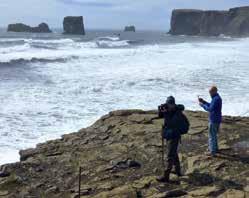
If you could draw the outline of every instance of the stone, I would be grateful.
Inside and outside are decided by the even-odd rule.
[[[176,190],[172,190],[165,192],[161,193],[157,193],[152,196],[148,197],[151,198],[169,198],[178,197],[182,197],[188,194],[187,193],[187,192],[183,190],[175,189]]]
[[[28,158],[32,157],[37,154],[37,150],[35,149],[25,149],[27,150],[22,150],[19,152],[20,156],[20,160],[22,161],[26,161]]]
[[[187,160],[187,165],[188,163],[187,170],[187,174],[192,173],[196,170],[199,169],[204,169],[209,166],[211,162],[206,160],[205,157],[205,156],[200,155],[196,155],[194,156],[188,157]]]
[[[198,197],[203,196],[207,197],[210,196],[214,196],[216,193],[221,191],[221,189],[216,186],[205,186],[200,188],[199,188],[192,191],[188,192],[188,194],[194,197]]]
[[[136,32],[136,30],[135,26],[126,26],[124,30],[126,32]]]
[[[134,182],[132,186],[137,189],[149,188],[151,184],[156,182],[156,177],[148,176],[149,177],[145,177],[141,179]]]
[[[10,193],[8,191],[2,190],[4,191],[0,190],[0,197],[2,196],[6,196]]]
[[[169,33],[175,35],[195,35],[214,36],[218,36],[222,34],[226,35],[235,36],[249,36],[249,6],[234,8],[227,11],[221,11],[209,10],[205,11],[201,10],[179,9],[173,10],[171,20],[171,28]]]
[[[228,145],[227,141],[223,140],[219,142],[219,149],[220,151],[231,150],[231,146]]]
[[[127,162],[128,167],[131,168],[140,168],[141,166],[142,165],[138,162],[134,160],[130,160],[130,158]]]
[[[9,24],[8,26],[8,30],[6,31],[11,32],[23,32],[40,33],[50,33],[52,32],[49,27],[46,23],[42,23],[37,26],[38,27],[33,27],[26,25],[22,23],[18,23],[14,24]]]
[[[64,34],[72,34],[85,35],[85,31],[83,17],[81,16],[67,16],[69,17],[65,17],[63,22]]]
[[[100,193],[95,196],[97,198],[111,197],[116,198],[122,197],[123,198],[137,197],[137,193],[135,189],[128,185],[126,186],[122,186],[114,189],[110,191]]]
[[[113,185],[108,183],[100,185],[98,185],[97,189],[104,191],[110,191],[114,189]]]
[[[108,167],[105,168],[106,171],[121,169],[134,168],[141,168],[141,164],[138,162],[134,160],[128,159],[127,160],[113,161],[111,161],[111,163],[112,165]]]
[[[244,187],[244,191],[247,192],[249,192],[249,185],[248,185]]]
[[[187,192],[183,190],[178,189],[174,189],[176,190],[173,190],[166,192],[165,197],[181,197],[187,194]]]
[[[59,188],[55,186],[53,186],[49,188],[44,192],[47,194],[54,193],[59,191]]]
[[[190,183],[194,185],[195,186],[204,186],[212,184],[214,182],[214,178],[210,174],[206,173],[201,173],[197,171],[195,171],[187,176],[190,178],[188,178],[189,182]]]
[[[240,190],[230,189],[226,191],[224,192],[226,193],[221,194],[221,195],[217,197],[219,198],[245,198],[245,194],[246,196],[245,192],[244,192]]]

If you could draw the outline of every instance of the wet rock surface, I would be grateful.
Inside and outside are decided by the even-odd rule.
[[[79,167],[82,166],[81,179],[81,197],[88,198],[93,197],[100,198],[110,197],[123,198],[152,197],[150,198],[164,197],[249,197],[249,156],[247,144],[249,137],[249,118],[237,117],[225,117],[219,134],[221,150],[215,159],[204,154],[207,148],[207,114],[202,112],[186,112],[191,124],[190,134],[183,136],[180,148],[180,158],[182,162],[184,176],[179,178],[172,173],[170,183],[158,183],[156,177],[163,172],[161,157],[162,152],[161,143],[161,128],[163,121],[158,119],[155,111],[126,110],[112,112],[98,120],[95,124],[76,133],[65,135],[60,139],[40,144],[34,149],[20,151],[21,162],[0,166],[0,197],[12,198],[19,197],[73,198],[78,196]]]

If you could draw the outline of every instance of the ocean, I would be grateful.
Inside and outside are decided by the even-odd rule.
[[[14,162],[19,160],[18,150],[33,147],[38,143],[57,138],[66,133],[74,132],[93,123],[96,119],[112,110],[133,108],[138,109],[155,109],[164,102],[167,96],[174,95],[178,103],[184,104],[188,110],[201,110],[197,102],[197,95],[209,99],[208,88],[213,84],[217,85],[224,102],[223,113],[227,115],[249,116],[249,38],[211,37],[170,36],[164,32],[143,31],[134,33],[125,33],[121,31],[95,30],[87,31],[87,36],[76,36],[62,35],[60,30],[56,30],[53,34],[7,33],[1,29],[0,34],[0,151],[0,164]]]

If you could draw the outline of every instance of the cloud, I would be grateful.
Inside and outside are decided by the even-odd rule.
[[[134,24],[140,29],[161,29],[166,31],[169,27],[169,23],[172,9],[179,8],[211,9],[226,9],[233,7],[249,5],[249,0],[24,0],[20,1],[16,0],[1,0],[0,5],[1,11],[0,26],[7,26],[8,23],[19,22],[23,22],[32,25],[36,25],[42,21],[47,22],[50,26],[61,27],[62,23],[63,17],[69,15],[80,15],[84,16],[86,27],[87,29],[92,28],[104,28],[121,29],[126,25]]]
[[[166,5],[165,2],[165,0],[158,0],[154,1],[148,0],[107,0],[56,0],[59,2],[67,4],[73,6],[92,7],[100,8],[103,7],[109,8],[115,10],[122,10],[120,9],[128,10],[132,10],[140,8],[140,9],[153,7],[153,6],[157,5],[159,6]]]
[[[91,7],[111,7],[115,6],[115,4],[110,2],[104,2],[90,1],[74,0],[59,0],[60,2],[71,5],[77,5]]]

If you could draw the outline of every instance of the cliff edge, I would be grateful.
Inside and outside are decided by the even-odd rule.
[[[1,166],[2,174],[0,178],[0,197],[12,198],[20,197],[72,198],[77,196],[79,167],[82,166],[81,181],[81,197],[89,198],[93,197],[100,198],[104,197],[126,198],[149,197],[153,198],[174,197],[232,197],[241,198],[249,197],[249,118],[243,117],[225,117],[220,133],[220,153],[215,159],[203,155],[207,148],[207,114],[202,112],[186,112],[191,124],[190,134],[183,136],[180,148],[180,156],[185,176],[178,179],[175,175],[171,175],[172,183],[165,184],[156,182],[156,176],[162,174],[161,151],[161,132],[162,120],[157,118],[157,113],[153,111],[132,110],[112,111],[89,127],[72,134],[65,135],[60,139],[38,144],[36,148],[20,151],[21,162]]]
[[[169,33],[173,35],[192,35],[215,36],[223,35],[236,36],[249,36],[249,6],[245,7],[233,8],[227,11],[219,11],[211,10],[205,11],[201,10],[179,9],[173,10],[171,20],[171,29]]]

